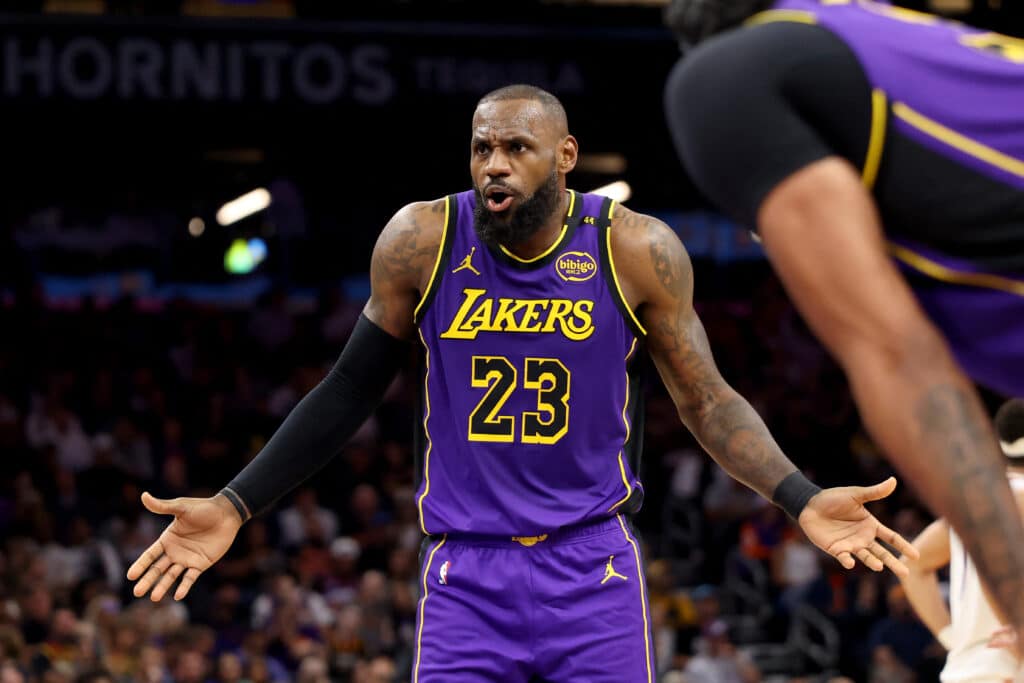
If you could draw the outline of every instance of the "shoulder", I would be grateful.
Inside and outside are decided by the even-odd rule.
[[[413,202],[405,205],[396,212],[385,226],[380,235],[385,244],[389,244],[397,238],[415,236],[425,239],[434,238],[439,244],[445,221],[447,198],[443,197],[434,200]]]
[[[433,200],[409,203],[398,210],[381,231],[374,249],[371,265],[371,277],[380,278],[407,280],[416,287],[420,285],[424,271],[428,274],[432,269],[441,245],[447,214],[447,197]]]
[[[630,303],[635,307],[650,301],[658,292],[669,292],[677,294],[692,288],[692,267],[689,256],[677,234],[664,222],[652,216],[637,212],[620,205],[615,205],[609,236],[610,248],[612,252],[618,277],[629,291],[625,293]]]
[[[638,212],[616,203],[613,209],[609,237],[612,247],[615,251],[617,264],[619,253],[635,255],[648,252],[652,246],[668,242],[675,242],[682,246],[674,231],[665,223],[656,217]]]
[[[833,57],[849,55],[849,49],[841,38],[822,26],[790,22],[773,22],[736,29],[710,39],[690,51],[674,67],[666,83],[666,106],[685,104],[699,110],[717,106],[729,107],[732,112],[742,103],[752,101],[768,92],[779,92],[795,69],[817,68],[826,72]],[[675,113],[687,114],[688,108]]]

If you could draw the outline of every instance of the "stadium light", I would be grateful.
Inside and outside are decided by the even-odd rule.
[[[204,233],[205,229],[205,222],[200,217],[193,217],[188,224],[188,231],[191,236],[198,237]]]
[[[223,205],[216,213],[216,220],[222,226],[227,226],[268,207],[271,202],[271,194],[264,188],[257,188]]]
[[[256,237],[247,240],[240,238],[234,239],[224,255],[224,268],[229,274],[244,275],[252,272],[268,257],[268,247],[263,239]]]
[[[592,193],[608,197],[620,203],[624,203],[631,197],[632,193],[630,185],[625,181],[615,181],[615,182],[593,189]]]

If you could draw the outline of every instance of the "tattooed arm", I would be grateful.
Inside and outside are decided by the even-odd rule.
[[[896,467],[938,515],[945,517],[960,536],[1001,608],[1018,629],[1024,628],[1024,533],[1005,474],[996,436],[976,391],[957,364],[941,334],[923,312],[905,281],[887,255],[878,213],[855,168],[834,156],[807,166],[772,189],[759,209],[758,224],[767,252],[791,296],[813,330],[844,367],[865,424]]]
[[[704,329],[693,307],[693,274],[689,257],[675,233],[660,221],[619,206],[615,210],[615,222],[612,231],[612,248],[627,298],[638,314],[647,332],[648,349],[683,422],[709,453],[729,474],[769,499],[782,479],[797,469],[781,451],[758,414],[721,376],[715,364]]]
[[[424,292],[440,247],[446,201],[442,200],[413,203],[402,208],[389,222],[381,233],[375,246],[371,260],[371,295],[363,311],[367,318],[394,337],[408,339],[412,337],[415,329],[413,315],[420,298]]]
[[[175,517],[161,535],[134,563],[128,573],[129,580],[138,580],[133,593],[139,598],[151,590],[151,599],[159,601],[181,576],[174,599],[183,599],[199,576],[228,550],[244,520],[262,511],[317,472],[333,458],[377,406],[403,362],[414,328],[413,313],[437,257],[442,229],[444,201],[407,205],[383,229],[371,261],[371,298],[335,366],[322,381],[303,398],[257,456],[218,494],[208,498],[182,498],[166,501],[144,494],[142,502],[152,512]]]
[[[693,306],[693,272],[688,256],[677,236],[661,222],[618,206],[612,230],[612,248],[627,302],[636,309],[647,332],[647,346],[682,420],[709,453],[732,477],[736,478],[770,500],[780,482],[797,469],[782,452],[754,408],[724,381],[714,362],[705,332]],[[901,575],[907,568],[875,539],[881,538],[914,557],[917,553],[907,541],[879,523],[862,505],[886,496],[895,488],[894,479],[875,486],[826,489],[811,498],[799,517],[800,526],[815,544],[838,559],[847,569],[854,566],[854,556],[876,571],[886,566]]]

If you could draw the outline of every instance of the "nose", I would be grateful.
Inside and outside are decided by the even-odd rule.
[[[484,171],[489,178],[503,178],[511,175],[510,161],[509,156],[501,148],[495,148],[488,156],[484,167]]]

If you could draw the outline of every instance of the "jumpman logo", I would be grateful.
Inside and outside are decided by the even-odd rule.
[[[605,568],[605,575],[601,582],[602,585],[614,577],[625,581],[629,578],[617,572],[616,571],[613,566],[614,555],[608,557],[609,558]]]
[[[470,253],[461,261],[460,265],[451,272],[454,273],[467,269],[479,276],[481,273],[472,265],[472,260],[476,247],[473,246]]]

